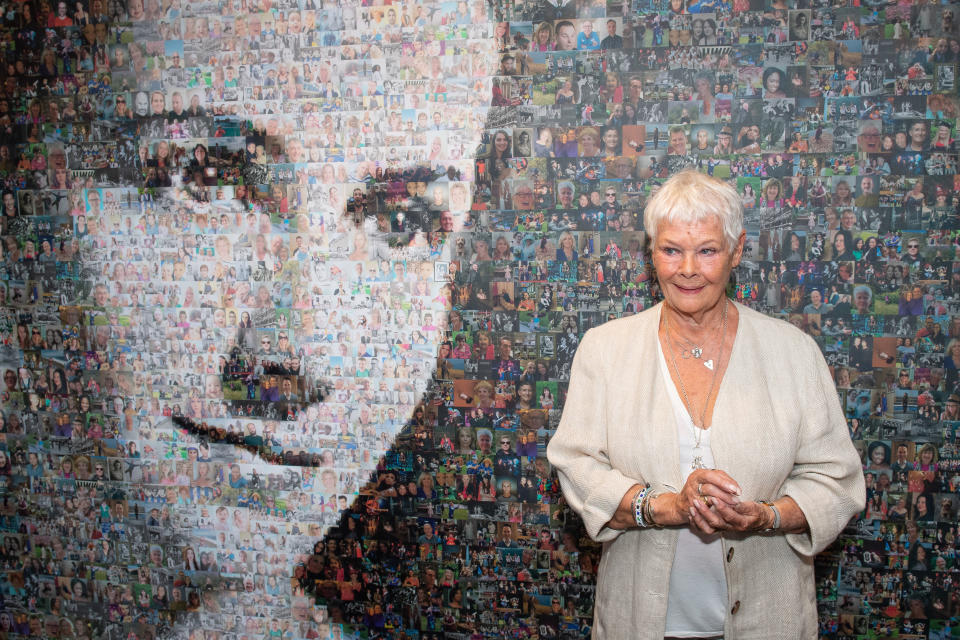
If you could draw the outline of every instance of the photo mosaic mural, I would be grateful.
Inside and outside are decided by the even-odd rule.
[[[822,638],[960,638],[957,550],[960,477],[960,180],[956,179],[960,6],[905,1],[659,0],[475,0],[378,3],[323,0],[10,0],[2,5],[0,92],[0,372],[0,638],[243,640],[257,638],[589,638],[599,551],[565,503],[544,451],[558,422],[578,338],[591,326],[648,308],[660,300],[645,252],[643,203],[671,173],[691,167],[735,184],[746,210],[747,247],[730,296],[814,335],[830,365],[867,478],[868,507],[816,562]]]

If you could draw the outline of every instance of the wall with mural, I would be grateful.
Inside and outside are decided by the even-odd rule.
[[[814,335],[831,367],[868,482],[868,507],[817,561],[821,636],[831,638],[960,638],[957,578],[960,393],[960,183],[956,176],[960,6],[886,1],[682,0],[472,0],[381,3],[315,0],[15,0],[0,15],[0,180],[3,192],[0,219],[0,637],[227,640],[262,638],[589,638],[599,550],[565,504],[544,452],[562,411],[573,355],[586,329],[657,303],[642,227],[643,202],[672,172],[691,167],[735,184],[746,210],[747,248],[730,296]]]

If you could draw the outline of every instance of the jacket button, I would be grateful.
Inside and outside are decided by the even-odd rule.
[[[728,563],[732,561],[734,554],[734,549],[732,546],[728,551],[726,558],[726,559]]]
[[[740,608],[740,604],[741,604],[739,600],[737,600],[731,609],[731,614],[736,614]]]

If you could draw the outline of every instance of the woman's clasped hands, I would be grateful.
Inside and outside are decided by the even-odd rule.
[[[738,484],[726,472],[716,469],[697,469],[689,475],[684,486],[678,494],[674,494],[676,513],[683,518],[694,530],[709,534],[725,531],[752,532],[763,530],[771,526],[775,517],[771,508],[759,502],[740,500],[741,490]]]

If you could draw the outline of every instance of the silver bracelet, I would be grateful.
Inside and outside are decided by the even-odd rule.
[[[763,532],[774,532],[779,530],[781,526],[781,514],[779,508],[771,501],[760,501],[761,503],[766,505],[773,511],[774,515],[774,520],[770,528],[763,529]]]
[[[649,487],[644,500],[643,510],[645,523],[649,527],[658,528],[662,528],[662,526],[654,521],[656,513],[653,504],[653,499],[662,494],[662,491],[657,491]]]

